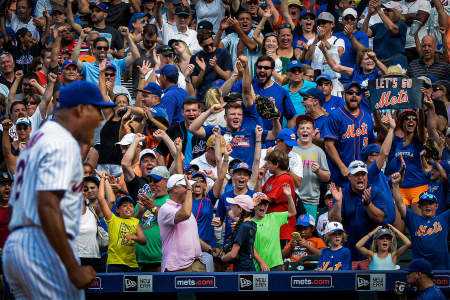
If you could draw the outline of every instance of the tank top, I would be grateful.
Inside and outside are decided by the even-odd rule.
[[[113,164],[120,165],[122,157],[121,153],[120,146],[115,144],[120,140],[118,140],[120,128],[121,121],[113,121],[111,117],[104,125],[100,133],[100,138],[99,157],[98,164]]]
[[[387,257],[383,258],[379,258],[378,255],[378,253],[375,253],[369,267],[371,271],[372,270],[394,270],[396,269],[396,265],[393,263],[391,253],[389,253]]]

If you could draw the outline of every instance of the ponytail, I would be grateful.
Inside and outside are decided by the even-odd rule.
[[[232,231],[232,233],[229,238],[229,242],[232,243],[237,233],[240,226],[244,221],[244,219],[251,216],[251,213],[247,211],[243,210],[242,211],[236,225],[235,226]]]

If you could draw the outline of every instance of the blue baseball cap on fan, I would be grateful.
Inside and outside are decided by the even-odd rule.
[[[107,13],[109,12],[109,8],[108,7],[105,3],[98,1],[97,2],[93,2],[88,5],[91,7],[96,7],[103,11],[103,12]]]
[[[163,75],[170,78],[177,78],[178,76],[178,70],[176,66],[168,64],[166,64],[161,70],[157,70],[156,73],[159,74]]]
[[[62,68],[63,70],[67,67],[71,65],[74,65],[76,68],[77,64],[77,63],[70,59],[63,62],[65,63],[62,64]]]
[[[283,129],[278,133],[277,138],[285,142],[288,147],[298,146],[298,144],[296,140],[296,136],[294,132],[290,129],[288,128],[284,128],[286,129]]]
[[[92,83],[85,81],[81,80],[79,81],[75,81],[65,86],[61,87],[58,102],[58,109],[74,107],[78,105],[93,105],[99,107],[113,107],[117,105],[113,102],[108,102],[104,101],[103,97],[98,87]]]
[[[311,88],[304,92],[300,92],[300,93],[303,97],[308,96],[312,97],[316,99],[321,103],[323,103],[325,100],[325,96],[322,90],[317,88]]]
[[[433,193],[426,191],[422,193],[421,193],[419,197],[419,205],[421,201],[425,201],[427,200],[433,202],[438,203],[438,199],[437,198]]]
[[[224,84],[224,80],[222,79],[217,79],[219,80],[215,80],[211,85],[211,87],[215,87],[219,88]]]
[[[370,144],[368,145],[362,149],[360,155],[363,162],[367,161],[368,157],[369,156],[373,154],[371,153],[379,153],[381,149],[382,148],[378,145],[374,144]]]
[[[289,71],[294,68],[300,68],[300,70],[303,66],[300,62],[296,60],[291,60],[293,61],[290,61],[286,68],[286,71]]]
[[[161,96],[163,92],[160,86],[157,84],[153,82],[149,82],[143,89],[136,89],[139,91],[146,93],[153,94],[157,96],[161,97]]]

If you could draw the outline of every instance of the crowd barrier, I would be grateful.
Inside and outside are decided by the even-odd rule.
[[[209,293],[240,292],[315,292],[338,291],[344,292],[355,291],[364,291],[387,292],[394,290],[396,281],[406,282],[407,271],[388,271],[384,272],[376,271],[342,271],[340,272],[293,272],[247,273],[243,272],[205,273],[99,273],[92,286],[88,289],[88,293],[113,293],[117,294],[126,293],[198,293],[205,292]],[[450,270],[434,271],[434,281],[443,291],[450,292]]]

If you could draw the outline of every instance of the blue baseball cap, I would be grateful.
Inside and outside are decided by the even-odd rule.
[[[130,202],[134,204],[135,203],[133,198],[131,196],[127,195],[120,197],[115,201],[115,208],[117,208],[124,202]]]
[[[285,142],[287,146],[291,147],[296,146],[298,146],[298,144],[296,140],[296,136],[294,132],[290,129],[288,128],[284,128],[286,129],[283,129],[278,133],[277,138]]]
[[[381,149],[382,148],[378,145],[374,144],[370,144],[368,145],[362,149],[360,154],[361,158],[363,161],[367,161],[368,156],[375,152],[379,153]]]
[[[435,162],[431,161],[427,161],[427,163],[431,165],[434,169],[438,169],[437,164]]]
[[[296,60],[291,60],[293,61],[290,61],[286,68],[286,71],[288,71],[292,69],[293,68],[302,68],[303,66],[300,62]]]
[[[425,200],[431,201],[437,203],[438,203],[438,200],[436,196],[432,193],[428,191],[424,191],[426,192],[421,193],[419,197],[419,205],[421,201],[427,201]]]
[[[354,81],[350,83],[345,87],[345,92],[347,92],[351,87],[356,86],[361,90],[362,90],[362,87],[360,83]]]
[[[323,103],[325,100],[325,96],[322,90],[317,88],[311,88],[304,92],[300,92],[300,93],[303,97],[308,96],[313,97],[319,101],[321,103]]]
[[[211,87],[215,87],[219,88],[223,85],[224,81],[223,79],[217,79],[219,80],[214,80],[216,81],[212,82]]]
[[[237,171],[240,170],[244,170],[250,173],[251,175],[252,171],[249,167],[248,164],[244,163],[245,162],[241,162],[239,163],[235,165],[234,165],[232,174],[233,174]]]
[[[188,7],[184,5],[180,5],[182,6],[177,6],[175,10],[175,15],[185,15],[189,16],[190,14],[189,7]]]
[[[189,169],[193,168],[197,171],[199,170],[199,166],[195,164],[186,164],[188,165],[184,165],[183,168],[183,173],[186,173]]]
[[[409,266],[405,270],[408,272],[418,272],[426,274],[432,274],[432,267],[431,263],[426,260],[422,258],[415,258],[417,259],[413,259]]]
[[[197,176],[202,176],[205,180],[206,182],[207,178],[207,177],[205,173],[200,171],[196,171],[192,173],[192,178],[196,177]]]
[[[165,64],[161,70],[157,70],[156,73],[159,74],[163,75],[170,78],[177,78],[179,73],[178,74],[178,70],[176,66],[169,64]]]
[[[149,108],[149,110],[151,113],[153,117],[159,117],[159,116],[167,119],[168,117],[167,113],[165,109],[160,107],[153,107]],[[151,122],[150,119],[149,121]]]
[[[161,96],[163,92],[160,86],[154,82],[150,82],[142,89],[137,89],[138,91],[146,93],[153,94],[157,96],[161,97]]]
[[[100,9],[106,13],[110,12],[108,7],[105,3],[98,1],[97,2],[93,2],[88,5],[91,7],[96,7]]]
[[[300,14],[300,19],[304,17],[305,16],[313,16],[315,18],[316,16],[312,10],[302,10]]]
[[[303,214],[298,217],[296,226],[302,226],[306,227],[311,226],[315,226],[315,221],[313,217],[311,215],[307,214]]]
[[[150,15],[147,13],[134,13],[129,22],[129,26],[128,27],[130,32],[132,29],[132,25],[137,19],[142,18],[146,16],[149,16],[150,19]]]
[[[65,63],[62,64],[62,68],[63,70],[67,68],[65,67],[67,67],[71,65],[77,66],[77,63],[70,59],[63,62]]]
[[[112,70],[117,71],[117,69],[115,65],[110,62],[107,62],[105,68],[108,69],[114,69]]]
[[[58,102],[58,108],[69,108],[74,107],[78,105],[93,105],[99,107],[113,107],[117,105],[113,102],[108,102],[104,101],[103,97],[98,87],[92,83],[82,80],[72,82],[68,85],[61,87]]]
[[[323,74],[319,75],[316,79],[316,83],[320,82],[318,81],[322,79],[323,79],[327,81],[330,81],[331,83],[332,80],[330,76],[331,75],[326,74]]]

